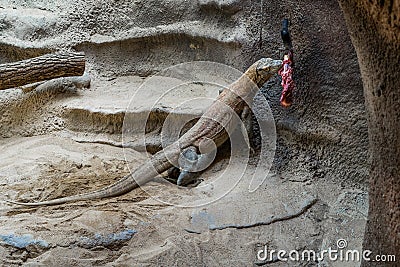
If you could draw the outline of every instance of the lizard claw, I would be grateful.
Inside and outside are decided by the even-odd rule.
[[[185,171],[187,170],[182,170],[177,180],[177,185],[180,186],[185,186],[190,184],[195,181],[197,181],[197,177],[199,176],[199,173],[191,172]]]

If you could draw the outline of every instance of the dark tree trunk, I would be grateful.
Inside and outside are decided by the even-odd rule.
[[[0,90],[17,87],[23,85],[66,76],[79,76],[83,75],[85,68],[85,60],[84,53],[80,53],[64,52],[65,53],[50,54],[26,60],[10,63],[0,65]]]
[[[350,34],[357,53],[364,87],[364,91],[369,120],[369,141],[371,161],[369,199],[369,212],[363,245],[364,249],[370,250],[375,254],[396,254],[398,264],[400,259],[400,126],[400,30],[400,0],[382,0],[378,1],[364,0],[338,0],[344,13]],[[393,263],[381,263],[364,261],[361,266],[400,266]]]

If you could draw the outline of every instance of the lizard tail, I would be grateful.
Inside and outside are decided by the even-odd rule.
[[[175,147],[180,144],[177,144],[155,154],[148,163],[143,165],[130,174],[124,177],[112,184],[96,191],[61,198],[39,202],[21,202],[10,200],[5,200],[6,202],[22,206],[34,207],[56,205],[79,201],[99,199],[119,196],[125,194],[146,183],[161,173],[173,166],[169,159],[177,158],[178,154],[174,151],[180,151]],[[167,153],[169,157],[166,156]]]
[[[31,207],[47,206],[56,205],[73,202],[87,200],[91,200],[119,196],[124,194],[138,187],[138,185],[131,175],[127,175],[115,183],[99,190],[87,193],[80,194],[51,200],[39,202],[22,202],[14,201],[9,199],[3,200],[6,202],[17,205]]]

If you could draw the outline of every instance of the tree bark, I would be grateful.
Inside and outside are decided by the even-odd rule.
[[[357,53],[363,82],[366,105],[369,123],[369,143],[371,160],[369,198],[369,212],[363,246],[364,250],[371,250],[374,255],[381,255],[396,254],[397,265],[400,258],[400,128],[400,81],[399,74],[400,52],[400,0],[383,0],[379,1],[361,0],[338,0],[344,13],[350,34]],[[361,266],[396,266],[396,262],[373,262],[363,261]]]
[[[79,76],[83,75],[85,68],[85,60],[84,53],[62,52],[64,53],[50,54],[26,60],[10,63],[0,65],[0,90],[17,87],[23,85],[66,76]]]

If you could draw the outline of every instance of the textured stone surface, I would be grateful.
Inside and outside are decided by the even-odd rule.
[[[367,131],[362,87],[356,55],[350,41],[337,1],[249,1],[202,0],[196,1],[164,0],[138,1],[50,1],[40,0],[8,1],[0,0],[0,63],[15,61],[63,49],[82,50],[87,56],[89,73],[93,78],[93,86],[85,91],[75,89],[35,91],[25,94],[15,89],[0,91],[0,141],[1,151],[0,188],[11,197],[29,200],[62,196],[99,188],[127,173],[122,150],[99,144],[76,144],[70,137],[110,139],[119,141],[127,97],[140,86],[143,77],[178,63],[197,60],[217,61],[236,68],[242,71],[261,56],[280,58],[284,55],[279,33],[283,17],[290,17],[295,56],[296,82],[295,103],[290,109],[284,109],[279,105],[280,81],[277,76],[261,89],[271,107],[277,128],[277,149],[271,176],[260,188],[259,196],[245,197],[238,193],[227,198],[230,209],[224,208],[223,202],[211,208],[222,223],[252,222],[296,208],[307,191],[320,200],[306,212],[292,220],[241,230],[229,229],[192,234],[185,231],[195,211],[166,206],[149,198],[144,192],[137,190],[119,198],[58,207],[13,211],[5,203],[0,206],[0,236],[30,237],[47,242],[50,247],[30,246],[22,250],[0,241],[0,257],[3,265],[92,266],[138,265],[247,266],[255,262],[257,250],[265,245],[274,249],[323,249],[334,244],[340,237],[348,239],[350,248],[360,248],[365,223],[367,168]],[[151,183],[147,189],[162,199],[181,200],[196,193],[161,183]],[[219,176],[226,164],[226,156],[222,150],[221,159],[201,178],[212,179]],[[130,162],[132,169],[146,159],[143,154],[134,153],[135,162]],[[236,204],[245,203],[249,213],[242,207],[229,214]],[[181,92],[180,99],[198,96]],[[258,100],[253,112],[263,110]],[[260,143],[255,125],[255,146]],[[154,123],[160,123],[163,118],[155,116]],[[232,215],[245,213],[244,217]],[[287,266],[277,262],[275,266]],[[199,113],[193,109],[188,113]]]

